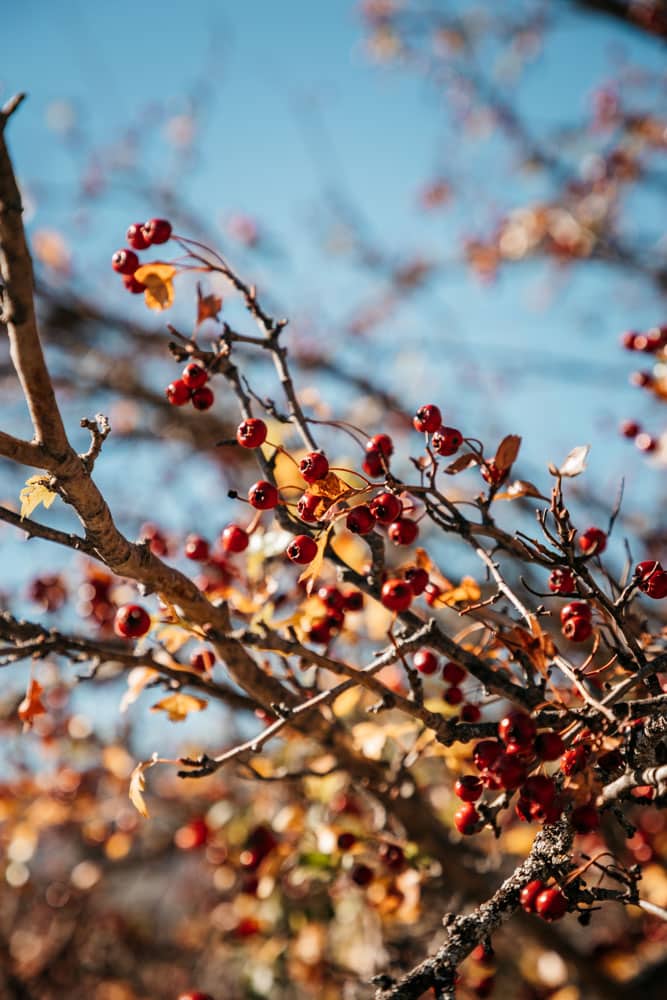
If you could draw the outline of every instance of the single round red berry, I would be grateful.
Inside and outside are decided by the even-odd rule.
[[[521,907],[527,912],[531,913],[535,912],[535,903],[539,895],[544,892],[546,887],[541,880],[532,880],[525,885],[521,890],[519,899]]]
[[[646,432],[642,432],[637,435],[634,443],[638,450],[647,453],[652,453],[658,448],[658,440]]]
[[[373,870],[368,866],[359,862],[353,866],[350,873],[350,877],[355,884],[363,888],[367,886],[372,882],[374,875]]]
[[[583,601],[573,601],[561,607],[560,616],[561,623],[565,624],[569,619],[574,617],[591,619],[592,613],[590,605]]]
[[[458,685],[463,681],[467,674],[465,668],[453,661],[448,661],[443,665],[442,676],[444,681],[449,684]]]
[[[573,827],[577,833],[582,834],[589,833],[599,828],[600,824],[600,815],[593,803],[589,802],[574,809],[571,816],[571,820]]]
[[[532,718],[524,712],[512,711],[498,723],[498,734],[501,740],[507,745],[512,744],[521,749],[531,747],[536,733],[536,726]]]
[[[635,346],[636,338],[641,335],[634,331],[626,331],[621,336],[621,344],[625,349],[630,350],[634,350]]]
[[[195,534],[192,534],[187,537],[184,551],[187,558],[196,561],[205,561],[209,558],[210,552],[210,548],[208,542],[203,538]]]
[[[317,595],[319,599],[325,607],[338,610],[344,610],[345,600],[344,596],[338,588],[332,585],[327,585],[319,588]]]
[[[381,477],[384,473],[385,464],[382,459],[380,452],[376,450],[367,451],[362,464],[362,468],[366,475],[372,478]]]
[[[133,250],[127,249],[122,249],[115,252],[112,258],[112,268],[118,273],[122,275],[133,275],[139,266],[139,259],[137,255]]]
[[[190,389],[195,390],[201,388],[208,380],[208,374],[206,370],[202,365],[195,362],[190,362],[184,369],[181,376],[182,380]]]
[[[454,823],[458,831],[463,835],[472,835],[475,831],[480,819],[479,813],[471,802],[466,802],[454,813]]]
[[[660,562],[656,560],[646,560],[637,564],[635,568],[634,575],[638,577],[640,581],[639,586],[641,590],[644,583],[653,575],[657,572],[662,570],[662,566]]]
[[[353,533],[364,535],[373,530],[376,522],[373,514],[367,505],[359,505],[351,510],[346,517],[346,528]]]
[[[214,395],[211,389],[207,386],[203,386],[193,392],[191,398],[192,404],[197,410],[202,411],[208,410],[212,405],[214,401]]]
[[[128,228],[126,235],[126,239],[129,245],[135,250],[142,250],[147,248],[149,244],[143,232],[143,223],[133,223]]]
[[[268,481],[260,480],[251,487],[248,492],[248,500],[251,505],[257,509],[264,510],[275,508],[279,502],[279,496],[277,488]]]
[[[415,541],[419,533],[419,526],[415,521],[408,518],[400,518],[390,524],[388,531],[388,536],[393,543],[397,545],[410,545]]]
[[[562,633],[565,638],[572,642],[583,642],[591,637],[593,629],[590,618],[574,616],[567,619],[562,628]]]
[[[462,703],[464,696],[463,691],[457,686],[451,686],[443,693],[443,698],[446,703],[452,706],[456,706]]]
[[[475,802],[481,797],[483,790],[483,786],[479,777],[474,775],[464,775],[457,779],[454,787],[455,793],[463,802]]]
[[[357,590],[350,590],[345,592],[344,597],[344,609],[345,611],[354,613],[362,610],[364,605],[364,596],[362,592]]]
[[[151,624],[151,620],[149,615],[144,608],[136,604],[128,604],[119,608],[116,614],[114,622],[114,628],[117,634],[125,638],[137,638],[143,636],[149,631]]]
[[[461,721],[474,724],[480,721],[481,717],[481,711],[478,705],[467,703],[461,707],[460,717]]]
[[[411,603],[413,596],[411,588],[405,581],[398,579],[389,579],[384,584],[381,591],[381,601],[384,606],[390,610],[396,612],[401,612],[407,610]]]
[[[582,743],[565,751],[561,758],[561,770],[567,776],[571,776],[583,770],[587,762],[590,755],[590,749]]]
[[[551,592],[557,594],[570,594],[576,591],[576,581],[574,576],[569,569],[556,568],[551,573],[548,581],[548,585]]]
[[[399,518],[402,510],[402,504],[398,497],[393,494],[387,492],[383,492],[371,500],[369,507],[374,518],[381,524],[389,524]]]
[[[600,554],[605,550],[607,542],[607,536],[605,532],[598,528],[593,526],[588,528],[584,533],[579,536],[578,541],[579,548],[585,555]]]
[[[436,584],[430,581],[424,589],[424,598],[426,603],[431,607],[436,606],[442,594],[442,589]]]
[[[258,418],[247,418],[237,427],[236,438],[239,445],[245,448],[252,449],[256,448],[262,445],[266,439],[267,435],[267,427],[264,421]]]
[[[650,576],[641,586],[641,590],[648,596],[653,599],[662,599],[667,597],[667,572],[661,569]]]
[[[387,460],[392,456],[394,449],[393,441],[389,435],[382,433],[374,436],[367,441],[366,446],[367,453],[378,453]]]
[[[559,758],[564,751],[565,746],[560,734],[550,731],[539,733],[535,738],[534,747],[536,754],[541,760],[546,762],[553,761]]]
[[[630,374],[630,383],[634,386],[642,388],[652,388],[654,381],[653,375],[647,371],[636,371]]]
[[[417,431],[427,433],[432,433],[438,430],[441,425],[441,410],[434,404],[425,404],[418,409],[413,419],[413,425]]]
[[[536,802],[541,805],[547,805],[551,803],[556,796],[557,789],[553,780],[545,775],[536,774],[528,777],[521,787],[521,797],[531,802]]]
[[[425,675],[431,675],[436,672],[438,665],[438,659],[435,653],[428,649],[424,648],[417,651],[413,658],[413,666],[421,673]]]
[[[224,552],[229,553],[238,553],[242,552],[248,547],[249,541],[249,536],[246,530],[236,524],[233,523],[226,526],[223,531],[221,537],[221,544]]]
[[[159,557],[167,556],[169,547],[167,539],[160,529],[153,523],[147,522],[141,526],[140,533],[141,540],[148,542],[150,550],[153,554]]]
[[[488,739],[478,742],[473,749],[472,756],[475,766],[480,770],[485,770],[489,768],[493,765],[503,752],[503,748],[500,742]]]
[[[325,645],[331,640],[332,634],[332,624],[327,618],[323,617],[315,620],[311,622],[308,628],[308,636],[311,641],[315,643]]]
[[[126,290],[132,294],[140,294],[146,291],[146,285],[137,279],[134,274],[129,275],[123,275],[123,284]]]
[[[321,452],[311,452],[299,461],[299,470],[301,475],[307,483],[311,484],[327,477],[329,470],[329,464],[327,459]]]
[[[313,523],[318,520],[316,513],[320,505],[322,497],[305,492],[299,499],[297,503],[297,512],[300,518],[307,523]]]
[[[431,447],[438,455],[445,456],[453,456],[459,449],[463,441],[463,436],[457,428],[441,426],[433,434],[431,440]]]
[[[553,887],[545,890],[537,896],[534,905],[535,912],[545,920],[551,922],[559,919],[563,917],[567,911],[568,907],[568,900],[559,888]]]
[[[172,227],[169,221],[163,219],[153,218],[145,223],[142,227],[144,237],[149,245],[156,244],[162,244],[166,242],[170,239],[172,232]]]
[[[629,439],[634,439],[637,435],[641,433],[641,426],[636,421],[630,420],[625,420],[620,424],[619,429],[621,435]]]
[[[504,753],[500,756],[491,767],[494,777],[498,780],[500,787],[510,791],[519,787],[526,780],[526,769],[524,765],[517,755]]]
[[[290,542],[285,551],[288,558],[293,562],[300,564],[308,564],[317,556],[318,547],[314,539],[307,535],[302,534],[297,536]]]
[[[166,394],[169,404],[176,406],[182,406],[190,400],[191,396],[191,391],[185,383],[180,378],[170,383],[166,389]]]
[[[423,593],[429,581],[429,577],[427,571],[418,567],[410,567],[404,574],[406,580],[409,584],[414,595],[418,596]]]
[[[208,673],[212,670],[215,663],[215,655],[211,649],[203,649],[193,653],[190,658],[190,665],[192,669],[199,673]]]

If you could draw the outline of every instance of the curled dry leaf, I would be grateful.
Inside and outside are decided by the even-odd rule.
[[[522,438],[517,435],[508,435],[503,439],[499,445],[494,459],[494,463],[497,468],[505,471],[510,469],[518,456]]]
[[[197,318],[196,325],[198,326],[207,319],[212,319],[217,320],[223,301],[222,297],[214,294],[203,295],[199,284],[197,287]]]
[[[177,692],[168,696],[151,707],[151,711],[166,711],[170,721],[175,722],[184,721],[191,712],[198,712],[207,709],[208,702],[204,699],[181,692]]]
[[[477,455],[471,452],[462,455],[449,465],[445,467],[443,471],[450,475],[454,475],[468,468],[474,464],[479,464],[479,460]]]
[[[35,716],[46,714],[46,709],[43,704],[41,698],[43,692],[43,688],[36,680],[31,679],[29,683],[25,697],[21,702],[18,708],[18,712],[19,718],[23,721],[26,726],[30,726]]]
[[[556,474],[562,477],[575,477],[585,470],[590,449],[590,445],[582,445],[572,449],[560,467],[554,472],[553,467],[549,467],[552,474]]]
[[[161,311],[170,308],[174,300],[173,279],[177,272],[175,266],[162,262],[155,262],[140,266],[134,274],[135,279],[146,286],[144,294],[146,304],[150,309]]]
[[[496,494],[495,500],[515,500],[524,497],[533,497],[545,500],[547,499],[540,492],[535,485],[527,481],[519,480],[515,480],[504,492]]]
[[[148,818],[149,814],[143,795],[145,788],[145,771],[155,765],[159,761],[155,752],[150,760],[139,762],[132,771],[128,792],[130,800],[137,810],[144,818]]]

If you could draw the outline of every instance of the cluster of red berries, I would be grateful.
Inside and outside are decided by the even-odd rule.
[[[197,362],[191,362],[184,367],[181,378],[171,382],[166,389],[166,395],[170,404],[176,406],[182,406],[189,402],[199,411],[204,411],[210,408],[214,401],[214,395],[210,387],[206,385],[209,376],[205,368]]]
[[[635,351],[643,353],[654,354],[667,348],[667,326],[657,326],[651,328],[645,333],[630,331],[624,332],[621,336],[621,343],[624,348],[631,351]]]
[[[446,685],[443,697],[446,703],[452,706],[461,706],[460,720],[471,723],[478,722],[481,717],[481,712],[478,706],[473,704],[464,704],[464,693],[461,686],[467,676],[467,671],[459,664],[453,661],[446,661],[442,667],[441,675]],[[413,658],[413,666],[420,673],[426,676],[434,675],[440,668],[440,663],[436,654],[428,648],[422,648],[416,652]]]
[[[658,441],[654,436],[644,431],[639,423],[633,420],[625,420],[620,425],[619,429],[622,436],[630,440],[634,440],[635,446],[641,451],[647,453],[652,453],[657,449]]]
[[[172,234],[172,227],[169,221],[162,219],[155,218],[143,223],[134,223],[129,226],[126,236],[129,247],[116,251],[112,258],[112,269],[122,276],[125,288],[131,293],[138,294],[145,291],[146,286],[135,278],[135,273],[141,264],[136,251],[146,249],[152,245],[162,244],[168,241]]]
[[[572,601],[563,607],[560,612],[561,630],[564,637],[573,642],[583,642],[590,638],[593,630],[592,619],[592,613],[590,605],[584,601]]]
[[[319,588],[317,596],[322,606],[322,614],[314,618],[310,623],[308,630],[308,636],[311,641],[325,646],[333,636],[343,628],[346,613],[355,613],[362,610],[364,603],[364,598],[362,592],[355,589],[350,589],[343,591],[332,585],[326,585]]]
[[[438,406],[434,404],[426,404],[419,407],[413,418],[413,425],[416,430],[431,436],[430,443],[431,449],[437,454],[444,457],[453,456],[459,449],[463,442],[463,436],[457,428],[443,425],[441,412]]]
[[[84,580],[79,586],[77,596],[77,612],[81,617],[91,620],[103,631],[110,629],[116,612],[116,604],[113,599],[112,592],[116,582],[111,574],[91,563],[86,566]]]
[[[385,527],[389,538],[395,545],[410,545],[417,539],[419,532],[419,527],[416,521],[404,516],[403,502],[394,494],[387,492],[381,492],[367,504],[358,505],[350,511],[346,519],[346,527],[353,533],[361,535],[369,534],[376,526]]]
[[[67,588],[64,578],[58,574],[43,574],[31,580],[28,590],[29,599],[40,605],[44,611],[51,612],[59,610],[67,600]]]
[[[656,599],[661,599],[667,597],[667,573],[658,561],[654,560],[648,560],[639,563],[635,568],[635,576],[638,580],[638,586],[639,590],[651,598]]]
[[[621,337],[621,345],[628,350],[651,355],[659,355],[659,360],[664,362],[667,350],[667,326],[656,326],[643,333],[632,331],[625,332]],[[642,429],[639,423],[634,420],[629,419],[622,422],[619,429],[622,436],[630,440],[634,440],[635,446],[644,453],[650,453],[655,451],[658,445],[658,439]],[[664,395],[661,379],[649,371],[634,371],[629,378],[632,385],[650,390],[656,390],[660,395]]]
[[[558,886],[547,887],[542,881],[537,879],[531,881],[524,886],[520,893],[520,904],[526,912],[537,914],[545,920],[551,922],[562,918],[568,910],[569,904],[568,899]]]

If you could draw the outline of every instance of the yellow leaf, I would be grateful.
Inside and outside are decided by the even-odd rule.
[[[304,571],[300,576],[298,582],[301,583],[307,581],[307,593],[310,594],[322,568],[326,548],[329,537],[333,527],[333,523],[319,536],[317,543],[317,552],[314,558]]]
[[[177,692],[168,696],[152,706],[151,711],[167,711],[170,721],[175,722],[183,721],[190,712],[201,711],[207,707],[208,702],[204,699],[180,692]]]
[[[129,706],[136,701],[146,686],[158,675],[157,671],[147,667],[135,667],[129,673],[127,679],[128,688],[121,700],[119,708],[121,712],[125,712]]]
[[[137,269],[134,274],[135,279],[146,286],[144,295],[147,306],[154,310],[161,311],[170,308],[174,300],[173,279],[177,272],[176,268],[172,265],[161,262],[154,262],[143,266]]]
[[[157,641],[161,643],[168,652],[172,654],[178,652],[192,637],[192,633],[184,629],[177,625],[168,625],[162,628],[156,636]]]
[[[29,478],[20,492],[21,507],[20,514],[22,519],[31,515],[31,514],[41,502],[47,510],[50,507],[55,499],[57,494],[48,488],[47,484],[48,480],[43,476],[37,475]]]
[[[458,586],[440,596],[438,602],[450,606],[471,601],[475,601],[479,600],[481,593],[480,587],[472,577],[464,577]]]
[[[130,800],[137,810],[144,818],[148,818],[149,814],[143,795],[145,788],[145,777],[144,773],[147,768],[152,767],[155,761],[143,761],[136,765],[131,775],[129,789],[129,796]]]

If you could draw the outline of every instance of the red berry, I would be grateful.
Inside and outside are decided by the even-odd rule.
[[[258,418],[248,418],[238,426],[236,434],[236,439],[239,445],[245,448],[252,449],[259,447],[266,440],[267,434],[267,427],[264,421]]]
[[[464,697],[463,691],[458,686],[451,686],[444,692],[443,697],[444,701],[448,704],[454,706],[461,704]]]
[[[299,499],[297,503],[297,513],[302,520],[308,523],[313,523],[318,520],[316,513],[322,499],[321,497],[305,492]]]
[[[667,572],[660,570],[654,573],[642,584],[641,589],[648,596],[653,599],[662,599],[667,597]]]
[[[192,534],[187,537],[184,551],[187,558],[196,561],[204,561],[208,560],[210,553],[209,543],[203,538],[195,534]]]
[[[323,479],[328,475],[329,469],[329,463],[325,456],[319,452],[312,452],[305,456],[299,463],[300,475],[310,484]]]
[[[522,888],[519,899],[521,907],[527,912],[535,912],[535,903],[538,896],[545,891],[545,884],[540,880],[532,880]]]
[[[495,952],[490,943],[486,942],[487,943],[480,943],[471,953],[470,957],[474,961],[485,964],[492,962],[495,956]]]
[[[328,608],[338,610],[344,610],[345,598],[339,589],[332,585],[320,587],[317,593],[319,600]]]
[[[548,584],[550,591],[556,594],[569,594],[576,591],[576,581],[571,571],[566,569],[556,568],[551,573],[549,577]]]
[[[436,453],[442,456],[450,456],[455,454],[461,446],[463,442],[463,437],[460,431],[456,428],[441,426],[434,433],[431,440],[431,446]]]
[[[406,518],[400,518],[390,524],[388,531],[388,535],[392,542],[397,545],[410,545],[415,541],[419,533],[419,528],[417,523],[413,520]]]
[[[277,488],[268,481],[260,480],[251,487],[248,492],[248,501],[255,509],[266,510],[275,508],[279,502],[279,496]]]
[[[622,334],[621,339],[621,344],[625,349],[630,350],[634,350],[635,343],[636,339],[639,335],[636,331],[627,331]]]
[[[527,778],[521,788],[521,797],[531,802],[535,802],[544,806],[550,804],[556,796],[556,787],[553,780],[545,775],[536,774]]]
[[[402,510],[402,503],[395,495],[387,492],[383,492],[374,498],[369,505],[370,512],[377,521],[382,524],[388,524],[399,518]]]
[[[566,776],[570,776],[582,771],[585,766],[590,753],[588,747],[582,743],[576,746],[566,750],[561,759],[561,770]]]
[[[192,393],[191,401],[193,406],[200,411],[204,411],[210,408],[214,401],[214,395],[211,389],[207,386],[203,386]]]
[[[571,821],[574,828],[577,833],[582,834],[588,833],[599,828],[600,824],[600,816],[593,803],[589,802],[574,809],[571,816]]]
[[[141,539],[148,542],[150,550],[155,556],[162,557],[168,555],[168,545],[166,537],[156,525],[151,523],[146,523],[141,526],[140,533]]]
[[[654,381],[653,376],[650,372],[644,371],[637,371],[630,374],[630,383],[636,387],[649,388],[652,386]]]
[[[472,835],[480,819],[479,814],[471,802],[466,802],[454,813],[454,823],[460,834],[467,835]]]
[[[573,642],[583,642],[590,638],[593,630],[592,624],[590,618],[575,616],[567,619],[562,628],[562,633],[565,638]]]
[[[154,218],[143,224],[142,232],[146,241],[149,245],[156,244],[162,244],[168,241],[172,233],[172,227],[169,221],[162,219]]]
[[[405,866],[405,855],[403,850],[399,845],[387,842],[383,842],[379,845],[378,852],[378,856],[383,865],[391,871],[398,872],[402,871]]]
[[[567,911],[568,907],[568,903],[567,899],[560,889],[553,887],[545,890],[537,896],[534,904],[535,912],[545,920],[550,922],[562,918]]]
[[[123,249],[115,252],[112,258],[112,268],[118,273],[122,275],[133,275],[139,266],[139,259],[137,255],[133,250],[127,249]]]
[[[657,572],[663,570],[660,562],[656,560],[647,560],[641,562],[636,565],[634,573],[640,580],[639,587],[643,590],[643,584],[653,575]]]
[[[149,631],[151,624],[151,620],[149,615],[144,608],[136,604],[127,604],[118,609],[114,622],[114,627],[117,634],[125,638],[137,638],[143,636]]]
[[[620,424],[619,429],[621,435],[631,440],[641,433],[641,426],[636,421],[630,420],[625,420]]]
[[[384,466],[382,458],[379,451],[375,450],[371,451],[367,451],[364,459],[362,463],[362,468],[366,475],[372,478],[376,478],[384,474]]]
[[[465,775],[456,780],[454,788],[456,794],[463,802],[475,802],[481,797],[483,790],[483,786],[479,777],[474,775]]]
[[[429,581],[429,577],[427,571],[418,567],[412,567],[405,571],[405,579],[409,584],[414,595],[418,596],[423,593]]]
[[[398,579],[389,579],[384,584],[381,591],[381,601],[384,606],[390,610],[396,612],[401,612],[407,610],[411,603],[413,596],[411,588],[405,581]]]
[[[526,769],[523,763],[516,755],[502,754],[495,762],[490,769],[502,788],[510,791],[519,787],[526,780]]]
[[[473,761],[476,767],[480,770],[485,770],[491,767],[501,755],[503,750],[502,746],[498,741],[489,739],[480,741],[473,749],[472,754]]]
[[[166,394],[169,404],[176,406],[182,406],[190,400],[191,396],[191,392],[187,385],[180,379],[170,382],[166,389]]]
[[[142,223],[134,223],[129,226],[126,235],[126,239],[129,245],[135,250],[142,250],[147,248],[149,244],[143,232]]]
[[[394,452],[393,440],[386,434],[381,433],[376,435],[369,439],[366,445],[366,453],[378,453],[384,458],[388,460]]]
[[[480,721],[481,717],[481,710],[476,704],[467,703],[462,706],[460,716],[461,721],[474,724]]]
[[[438,659],[435,653],[428,649],[424,648],[417,651],[413,658],[413,665],[419,672],[425,675],[432,675],[438,669]]]
[[[453,661],[448,661],[443,665],[442,676],[444,681],[449,684],[458,685],[463,681],[467,673],[463,667]]]
[[[137,279],[134,274],[130,275],[123,275],[123,284],[127,291],[133,294],[142,294],[146,289],[146,285],[138,280]]]
[[[523,822],[530,822],[533,818],[531,812],[532,803],[527,799],[520,795],[519,796],[515,804],[515,812],[518,818]]]
[[[530,809],[531,817],[541,822],[546,825],[555,823],[561,817],[564,806],[563,800],[560,796],[556,796],[551,803],[544,805],[533,802]]]
[[[243,528],[233,523],[226,526],[221,535],[221,543],[223,550],[227,553],[238,553],[242,552],[248,547],[249,541],[249,535]]]
[[[311,641],[318,644],[326,645],[331,640],[332,623],[326,618],[320,618],[311,622],[308,631],[308,636]]]
[[[364,605],[364,596],[361,591],[355,590],[350,590],[344,593],[344,610],[348,612],[358,612],[362,610]]]
[[[571,617],[586,618],[590,619],[592,612],[589,604],[583,601],[573,601],[564,605],[560,612],[560,619],[562,624],[565,624]]]
[[[350,873],[350,877],[355,884],[363,888],[367,886],[372,882],[374,875],[373,870],[367,865],[359,863],[353,866]]]
[[[424,589],[424,598],[427,604],[432,607],[436,605],[442,593],[442,589],[436,584],[430,581]]]
[[[209,673],[212,669],[215,663],[215,655],[212,650],[207,649],[203,649],[192,654],[190,658],[190,664],[191,668],[199,673]]]
[[[302,534],[297,536],[290,542],[285,551],[288,558],[293,562],[300,564],[308,564],[317,556],[318,547],[314,539],[307,535]]]
[[[536,725],[530,716],[523,712],[513,710],[498,723],[498,734],[501,740],[507,745],[514,745],[520,749],[531,747],[536,733]]]
[[[645,432],[643,432],[638,434],[635,440],[635,446],[641,451],[647,453],[651,453],[657,449],[658,445],[657,439]]]
[[[607,536],[605,532],[596,527],[589,527],[584,533],[579,536],[578,543],[580,549],[585,555],[600,554],[605,550],[607,542]]]
[[[368,506],[362,504],[352,509],[348,514],[346,518],[346,526],[352,533],[364,535],[369,533],[375,525],[375,517]]]
[[[427,433],[432,433],[438,430],[441,425],[441,411],[435,404],[427,404],[420,407],[413,418],[413,425],[417,431]]]
[[[356,835],[350,832],[342,832],[337,839],[337,846],[342,851],[348,851],[356,844],[357,840]]]
[[[564,751],[565,747],[562,739],[558,733],[549,731],[537,734],[534,744],[534,748],[537,755],[541,760],[546,762],[553,761],[559,758]]]
[[[182,380],[190,389],[195,390],[201,388],[208,380],[208,374],[205,368],[201,365],[195,362],[190,362],[184,369],[181,376]]]

